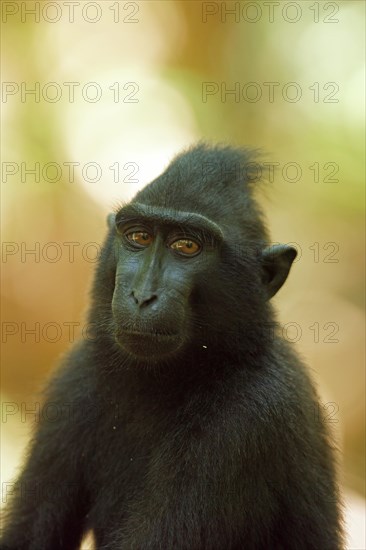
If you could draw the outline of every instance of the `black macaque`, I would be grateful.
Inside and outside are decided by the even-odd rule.
[[[24,470],[11,492],[1,546],[1,550],[69,550],[78,549],[84,532],[93,529],[97,550],[338,550],[344,547],[333,451],[316,393],[306,371],[290,344],[280,337],[270,299],[284,283],[297,252],[291,246],[271,245],[260,210],[254,196],[253,152],[224,146],[211,146],[201,143],[176,157],[165,172],[109,218],[109,232],[103,248],[96,275],[88,321],[91,328],[89,336],[75,346],[49,384],[44,407],[53,407],[52,414],[42,414]]]

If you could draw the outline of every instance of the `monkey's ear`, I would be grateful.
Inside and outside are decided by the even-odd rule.
[[[266,287],[267,299],[272,298],[282,286],[286,280],[292,264],[297,255],[297,252],[295,248],[287,245],[280,244],[270,246],[264,249],[262,253],[262,262],[264,275],[263,276],[263,281]]]
[[[107,217],[107,222],[108,226],[110,229],[115,227],[115,214],[113,213],[109,213]]]

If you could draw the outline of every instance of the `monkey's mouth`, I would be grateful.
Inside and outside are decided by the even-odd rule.
[[[152,330],[148,331],[144,330],[136,330],[122,329],[122,333],[126,335],[128,335],[137,336],[141,338],[148,337],[152,338],[157,337],[169,338],[178,336],[178,333],[170,333],[157,330]]]
[[[125,329],[120,329],[116,335],[116,339],[119,345],[133,355],[139,358],[160,357],[172,354],[180,348],[183,342],[182,334],[158,330],[152,329],[150,330],[133,328],[127,328]]]

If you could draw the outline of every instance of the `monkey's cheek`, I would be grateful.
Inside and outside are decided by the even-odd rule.
[[[123,331],[116,335],[116,340],[121,347],[137,358],[154,359],[162,358],[173,355],[183,346],[184,338],[178,334],[170,335],[152,334],[129,332]]]

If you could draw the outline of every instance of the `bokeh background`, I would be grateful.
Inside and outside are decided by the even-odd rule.
[[[93,271],[105,232],[105,215],[160,173],[175,153],[200,139],[250,146],[262,150],[266,166],[259,198],[265,209],[274,242],[295,243],[300,253],[286,285],[275,299],[285,335],[305,358],[319,389],[322,404],[340,449],[340,478],[344,493],[349,549],[366,549],[364,515],[365,477],[364,248],[364,33],[365,5],[363,1],[223,2],[151,0],[140,2],[2,2],[2,335],[2,417],[1,428],[3,489],[18,471],[30,432],[40,418],[40,390],[62,354],[75,339],[83,335],[85,310]]]

